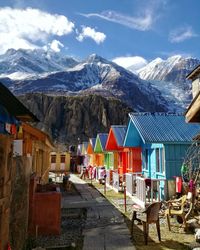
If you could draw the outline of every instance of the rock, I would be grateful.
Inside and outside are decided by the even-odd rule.
[[[188,227],[188,229],[194,232],[195,232],[195,229],[200,228],[200,224],[199,226],[197,219],[193,218],[194,219],[191,219],[187,221]]]
[[[80,138],[80,141],[88,141],[88,138],[95,137],[97,133],[107,133],[111,125],[126,125],[128,120],[128,113],[133,111],[131,108],[116,98],[106,98],[98,95],[76,96],[50,96],[42,94],[27,94],[19,98],[39,119],[40,123],[37,124],[38,128],[50,134],[55,141],[67,144],[71,143],[78,144],[77,138]]]
[[[31,250],[46,250],[46,248],[38,247],[35,248]]]

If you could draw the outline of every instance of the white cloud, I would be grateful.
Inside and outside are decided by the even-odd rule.
[[[17,49],[21,48],[28,49],[33,49],[39,47],[38,43],[43,44],[43,45],[47,43],[51,36],[61,36],[66,35],[72,32],[74,28],[74,24],[68,20],[66,16],[54,14],[50,14],[37,9],[28,8],[24,9],[15,9],[7,7],[5,8],[0,8],[0,53],[4,53],[7,49],[12,48]],[[54,46],[56,46],[55,43],[54,41]]]
[[[84,16],[89,18],[90,17],[98,17],[106,20],[109,21],[121,24],[130,28],[143,31],[148,30],[151,28],[153,21],[153,17],[151,13],[152,12],[146,11],[142,16],[134,17],[129,16],[121,14],[121,13],[113,11],[105,11],[99,14],[98,13],[82,14]]]
[[[128,56],[126,57],[118,57],[113,59],[112,61],[121,66],[127,69],[130,69],[132,71],[136,71],[141,68],[148,64],[147,60],[142,57],[138,56]]]
[[[94,29],[90,27],[83,26],[82,29],[81,33],[76,37],[78,41],[82,42],[84,39],[88,37],[92,39],[98,44],[102,43],[106,39],[106,35],[104,33],[100,32],[98,32]]]
[[[184,26],[186,27],[182,27],[177,29],[170,32],[169,37],[169,41],[172,43],[179,43],[191,38],[199,36],[193,31],[192,27],[188,26]]]
[[[64,47],[64,46],[61,42],[57,40],[54,40],[49,44],[51,49],[56,52],[60,52],[60,47]]]
[[[100,13],[91,13],[85,14],[81,13],[79,14],[88,18],[95,17],[99,18],[115,23],[117,23],[135,30],[144,31],[151,30],[158,19],[162,17],[163,13],[165,13],[166,5],[167,7],[168,0],[135,0],[133,4],[133,11],[132,15],[127,15],[123,13],[117,12],[113,10],[107,10]]]

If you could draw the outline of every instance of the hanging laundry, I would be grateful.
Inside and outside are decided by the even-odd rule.
[[[17,133],[17,128],[15,124],[12,124],[11,127],[11,134],[14,135]]]
[[[22,134],[23,132],[23,128],[24,127],[20,126],[18,128],[18,133]]]
[[[11,124],[7,123],[6,124],[5,128],[8,133],[11,133]]]

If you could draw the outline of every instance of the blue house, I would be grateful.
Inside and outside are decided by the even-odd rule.
[[[144,177],[152,179],[157,179],[174,180],[174,176],[181,176],[181,167],[188,148],[191,145],[193,137],[200,132],[200,125],[196,124],[189,124],[185,122],[185,117],[179,114],[161,113],[129,113],[129,122],[124,142],[124,147],[134,147],[141,146],[142,150],[142,170]]]

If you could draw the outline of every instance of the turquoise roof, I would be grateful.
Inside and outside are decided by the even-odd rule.
[[[129,115],[130,119],[128,128],[127,133],[125,139],[124,146],[127,146],[128,136],[131,136],[133,133],[140,137],[144,143],[187,143],[191,142],[194,136],[200,132],[200,125],[198,124],[186,123],[185,118],[182,114],[160,113],[130,113]],[[133,140],[133,135],[132,138]]]

